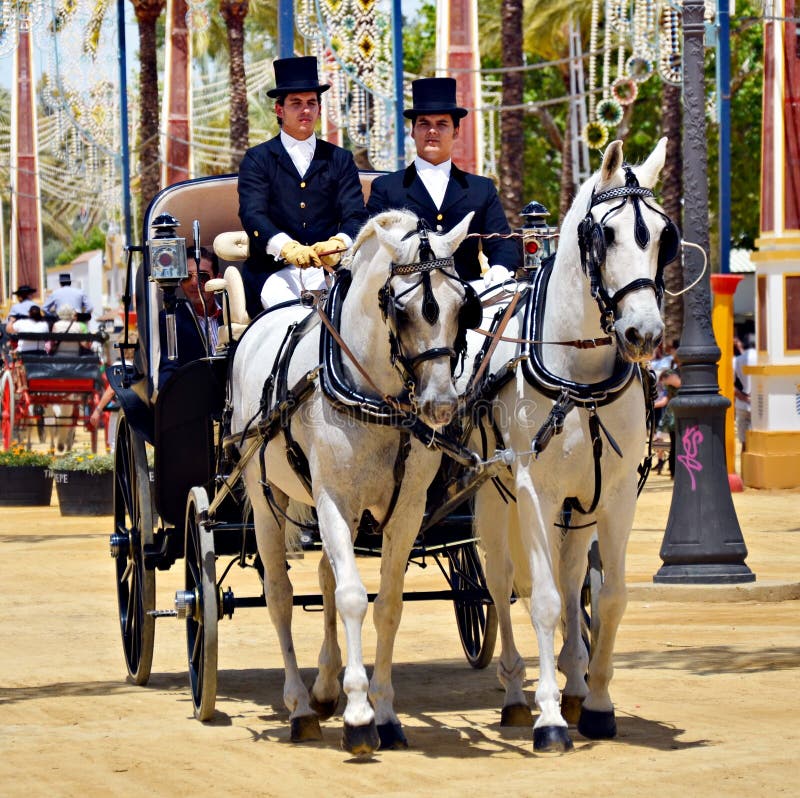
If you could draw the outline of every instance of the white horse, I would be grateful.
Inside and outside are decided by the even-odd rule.
[[[434,431],[448,423],[459,404],[450,368],[461,315],[473,294],[455,275],[450,257],[466,234],[472,213],[448,234],[419,233],[417,216],[406,211],[388,211],[368,221],[355,242],[349,268],[352,278],[347,295],[327,304],[346,349],[333,342],[317,316],[297,340],[286,340],[287,328],[303,319],[309,312],[296,306],[275,309],[256,320],[239,341],[232,369],[233,414],[232,434],[244,433],[276,398],[265,386],[282,351],[290,352],[288,371],[274,370],[274,384],[310,386],[297,412],[282,422],[263,450],[247,464],[242,475],[252,504],[258,549],[265,568],[265,593],[271,618],[276,628],[285,664],[284,701],[290,712],[292,741],[321,738],[318,717],[329,717],[337,705],[342,658],[336,637],[336,610],[342,618],[347,646],[343,748],[356,755],[370,754],[377,747],[401,747],[407,744],[394,709],[391,676],[392,649],[402,610],[403,581],[409,553],[422,521],[427,490],[439,467],[442,453],[410,432],[415,418]],[[323,596],[335,596],[335,609],[326,601],[324,642],[311,695],[301,680],[291,636],[292,588],[285,565],[284,514],[289,499],[315,505],[324,552],[319,572]],[[367,516],[383,525],[380,592],[373,608],[377,640],[375,669],[369,684],[363,662],[361,631],[369,600],[357,568],[352,543],[361,520]],[[340,352],[341,381],[321,350]],[[359,396],[366,401],[377,423],[370,423],[360,408]],[[306,461],[308,482],[291,462]],[[399,412],[404,420],[399,428],[389,421]],[[250,445],[243,434],[241,450]]]
[[[506,504],[490,485],[480,490],[476,499],[476,525],[485,551],[487,584],[497,608],[502,647],[497,673],[506,690],[502,720],[505,725],[529,725],[532,717],[523,693],[524,664],[513,640],[508,600],[514,586],[519,596],[528,599],[540,655],[540,679],[534,696],[540,713],[533,729],[535,751],[564,751],[572,746],[561,708],[583,735],[594,739],[614,737],[616,726],[609,690],[615,635],[626,604],[625,553],[637,496],[638,471],[646,439],[646,404],[639,364],[648,362],[664,331],[659,306],[664,265],[677,255],[679,232],[655,202],[652,191],[665,160],[666,139],[662,139],[643,165],[631,168],[623,164],[622,143],[616,140],[606,150],[600,170],[583,185],[563,222],[559,248],[552,269],[539,270],[532,293],[540,295],[512,318],[502,337],[542,341],[534,345],[502,342],[495,348],[487,373],[514,372],[493,402],[494,423],[517,456],[506,484],[517,500]],[[580,591],[586,571],[588,544],[596,530],[604,575],[596,616],[591,616],[593,644],[590,661],[581,633]],[[564,641],[557,666],[567,677],[560,709],[555,658],[555,630],[562,617]],[[564,528],[565,503],[572,521]],[[481,345],[471,333],[470,349]]]

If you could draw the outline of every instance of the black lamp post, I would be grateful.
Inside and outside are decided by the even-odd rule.
[[[663,564],[653,578],[657,583],[735,583],[755,581],[755,575],[744,562],[747,552],[731,497],[725,451],[725,414],[730,402],[719,394],[717,363],[721,355],[712,331],[709,275],[707,270],[697,284],[684,295],[684,326],[678,353],[682,384],[677,397],[672,400],[676,425],[676,471],[671,507],[660,554]],[[705,116],[703,0],[685,0],[683,7],[683,88],[684,116],[683,153],[684,239],[699,245],[707,256],[709,251],[707,162]],[[684,285],[690,285],[701,276],[704,263],[703,255],[693,247],[688,247],[684,258]]]

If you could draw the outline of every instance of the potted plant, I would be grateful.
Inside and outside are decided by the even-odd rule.
[[[49,506],[51,501],[53,478],[49,470],[52,459],[50,455],[29,450],[19,444],[13,444],[8,450],[0,450],[0,506]]]
[[[74,450],[53,459],[51,467],[58,497],[61,515],[109,515],[113,513],[114,458],[113,454],[96,454],[86,450]]]

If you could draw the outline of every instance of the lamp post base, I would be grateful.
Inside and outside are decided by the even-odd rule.
[[[693,563],[694,564],[663,565],[653,577],[653,582],[667,584],[729,584],[755,582],[756,576],[745,564]]]

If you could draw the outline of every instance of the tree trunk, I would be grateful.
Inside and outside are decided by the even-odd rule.
[[[226,23],[229,47],[229,61],[231,96],[230,101],[230,126],[231,170],[236,171],[249,144],[249,128],[248,105],[244,64],[244,21],[249,9],[248,0],[220,0],[220,12]]]
[[[524,149],[523,108],[517,107],[501,113],[500,198],[512,228],[519,227],[522,204]],[[523,12],[523,0],[502,0],[501,12],[502,26],[501,30],[503,55],[502,64],[505,68],[523,66],[523,32],[522,28]],[[519,71],[503,72],[502,91],[502,103],[504,107],[521,106],[523,99],[523,73]]]
[[[682,106],[681,87],[666,83],[663,87],[662,102],[663,135],[667,136],[668,140],[665,166],[661,174],[662,185],[661,190],[662,206],[666,214],[680,227],[682,216],[682,196],[683,192],[682,175],[683,170],[681,129],[682,125]],[[683,325],[683,296],[675,297],[665,294],[664,305],[665,332],[664,339],[668,343],[680,339]],[[684,288],[680,257],[665,269],[665,288],[674,293]]]
[[[156,40],[156,23],[165,5],[165,0],[132,0],[139,28],[140,92],[139,154],[140,190],[139,194],[142,216],[149,203],[158,192],[160,187],[159,104]]]

